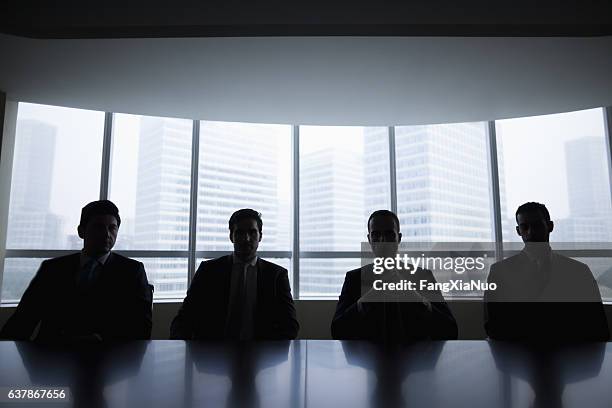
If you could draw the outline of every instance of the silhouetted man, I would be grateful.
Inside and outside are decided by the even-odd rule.
[[[362,280],[367,283],[365,287],[373,287],[370,283],[374,281],[373,264],[347,272],[331,327],[332,337],[336,339],[358,339],[388,342],[399,342],[428,339],[455,339],[457,335],[457,327],[453,316],[439,291],[408,291],[406,295],[411,298],[403,302],[390,301],[382,302],[371,302],[362,297]],[[398,245],[401,239],[399,220],[393,212],[386,210],[378,210],[371,214],[368,221],[368,240],[376,257],[392,257],[396,255]],[[436,282],[431,271],[418,268],[414,274],[404,277],[416,281],[425,280],[431,283]]]
[[[229,237],[234,247],[233,254],[202,262],[197,270],[183,303],[171,326],[171,339],[216,339],[239,340],[294,339],[297,335],[299,329],[289,283],[287,270],[280,266],[264,260],[257,256],[258,245],[262,238],[262,219],[259,213],[251,209],[242,209],[235,212],[229,220]]]
[[[496,284],[497,289],[485,291],[485,328],[488,336],[495,339],[532,341],[543,340],[572,341],[583,340],[605,341],[609,337],[607,323],[598,287],[588,266],[580,262],[553,252],[548,244],[550,235],[554,227],[547,209],[542,203],[529,202],[520,206],[516,212],[516,230],[525,244],[524,248],[519,254],[492,265],[487,282]]]
[[[23,295],[17,308],[0,333],[0,337],[17,340],[26,340],[31,338],[36,327],[41,324],[36,339],[49,342],[91,342],[150,338],[152,323],[152,292],[142,263],[111,252],[115,243],[121,221],[117,208],[111,201],[102,200],[89,203],[82,209],[80,221],[77,231],[85,243],[81,252],[44,261]]]

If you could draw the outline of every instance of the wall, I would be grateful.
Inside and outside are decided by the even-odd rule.
[[[0,124],[3,124],[4,122],[5,109],[6,95],[4,92],[0,91]],[[3,130],[3,126],[0,126],[0,156],[1,154]]]
[[[612,36],[583,38],[447,37],[259,37],[37,40],[0,34],[0,55],[7,57],[0,66],[0,87],[10,100],[105,111],[206,120],[309,125],[345,125],[378,126],[468,122],[556,113],[612,105]]]

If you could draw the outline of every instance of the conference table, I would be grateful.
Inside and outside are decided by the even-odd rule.
[[[91,407],[292,407],[335,408],[352,407],[612,407],[612,343],[592,343],[572,345],[537,344],[529,345],[490,341],[419,342],[400,346],[385,346],[359,341],[306,340],[245,343],[218,343],[187,341],[156,340],[110,345],[54,346],[23,342],[0,341],[0,406]]]

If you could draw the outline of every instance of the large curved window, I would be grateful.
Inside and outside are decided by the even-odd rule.
[[[551,236],[551,241],[564,242],[610,242],[612,238],[612,207],[604,119],[602,109],[594,109],[584,111],[497,121],[498,154],[500,165],[500,175],[505,181],[505,197],[502,215],[507,226],[503,231],[505,242],[520,239],[514,229],[516,208],[524,202],[531,201],[545,203],[555,224],[555,228]]]
[[[367,240],[367,218],[374,209],[395,209],[400,219],[404,242],[496,242],[501,249],[507,241],[517,241],[514,216],[516,207],[527,200],[546,203],[555,222],[552,242],[574,242],[577,250],[566,254],[589,264],[605,299],[612,300],[612,265],[607,243],[612,241],[612,195],[610,187],[610,150],[603,109],[485,122],[388,127],[300,126],[219,122],[106,113],[25,103],[20,103],[15,137],[5,257],[2,261],[2,303],[17,303],[42,260],[82,249],[82,240],[75,234],[81,209],[87,202],[108,197],[118,205],[123,220],[115,250],[143,262],[155,291],[155,299],[180,299],[185,295],[189,280],[201,261],[231,252],[227,221],[234,210],[250,207],[261,212],[264,224],[260,255],[287,268],[295,298],[337,298],[347,271],[359,267],[361,243]],[[472,279],[486,280],[487,270]],[[588,245],[598,242],[600,250]],[[450,277],[437,276],[440,282]]]

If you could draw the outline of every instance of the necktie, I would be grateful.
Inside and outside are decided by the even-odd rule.
[[[84,291],[88,291],[92,287],[95,277],[95,270],[99,264],[99,263],[96,259],[92,258],[83,266],[80,272],[79,277],[79,288]]]
[[[245,273],[246,265],[241,263],[236,268],[235,273],[237,274],[235,279],[232,283],[230,301],[231,299],[231,304],[229,305],[228,318],[226,326],[226,337],[236,340],[240,339],[240,334],[242,326],[243,302],[246,294],[245,285],[246,284]]]

